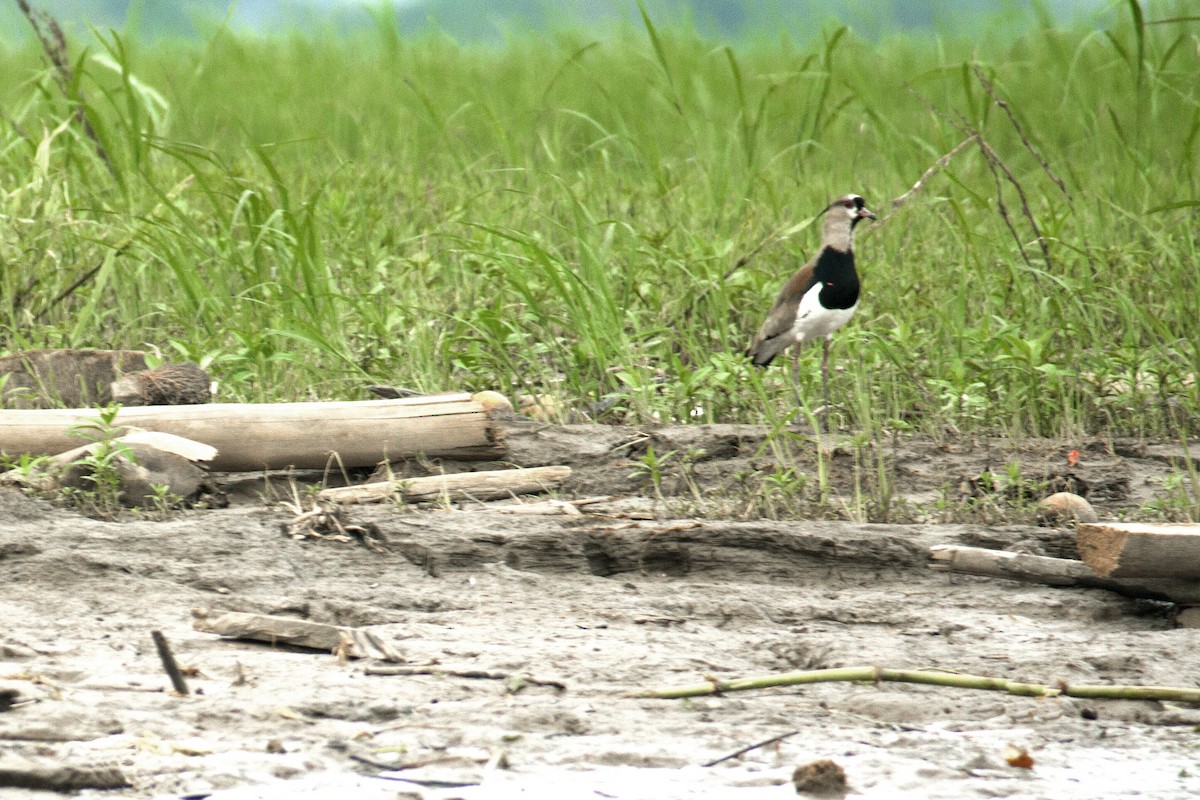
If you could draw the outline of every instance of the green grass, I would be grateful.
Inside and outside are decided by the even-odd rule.
[[[1101,29],[1057,29],[1032,21],[1026,34],[987,44],[912,34],[874,44],[833,26],[810,44],[775,39],[729,46],[654,21],[599,41],[579,32],[513,38],[500,48],[463,47],[439,36],[405,39],[381,20],[373,37],[244,39],[222,30],[199,44],[138,46],[109,31],[74,45],[74,80],[62,90],[33,48],[0,51],[0,329],[6,351],[45,346],[160,348],[165,358],[197,360],[219,377],[223,400],[364,398],[363,386],[382,381],[431,391],[464,388],[554,394],[567,409],[618,392],[617,419],[772,422],[794,412],[787,368],[754,371],[740,355],[785,277],[812,252],[818,231],[806,223],[837,193],[859,191],[887,221],[857,238],[865,294],[857,318],[836,336],[833,393],[850,430],[1069,436],[1098,432],[1174,436],[1200,431],[1195,375],[1200,371],[1200,92],[1199,21],[1160,3],[1145,14],[1130,1]],[[980,131],[1014,181],[971,144],[893,214],[889,204],[971,131]],[[802,394],[819,399],[819,346],[806,350]],[[71,113],[82,107],[110,161],[107,165]],[[976,64],[1018,121],[1027,143],[975,74]]]

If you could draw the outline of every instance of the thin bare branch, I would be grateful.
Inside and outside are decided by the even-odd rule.
[[[972,134],[942,156],[924,172],[908,191],[891,201],[891,213],[895,213],[898,209],[910,199],[912,195],[921,189],[926,181],[947,166],[952,158],[965,147],[979,139],[979,134]],[[878,223],[880,224],[886,222],[887,217]]]
[[[1048,267],[1052,265],[1049,249],[1029,205],[1024,189],[1011,170],[1007,167],[993,148],[980,135],[979,142],[980,148],[989,164],[994,167],[993,174],[998,169],[1013,186],[1017,192],[1020,202],[1022,212],[1032,229],[1042,252],[1045,263]],[[998,177],[998,202],[1003,206]],[[1007,222],[1007,211],[1002,211]]]
[[[992,98],[995,104],[1004,110],[1010,122],[1028,151],[1032,154],[1042,167],[1047,176],[1056,184],[1067,198],[1069,203],[1073,203],[1073,199],[1063,180],[1052,170],[1048,162],[1032,144],[1024,132],[1008,102],[999,97],[993,85],[987,78],[978,64],[973,64],[973,69],[978,80]]]

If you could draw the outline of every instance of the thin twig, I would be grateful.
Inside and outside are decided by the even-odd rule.
[[[711,767],[731,759],[737,758],[749,752],[781,741],[792,736],[799,734],[802,731],[794,730],[745,747],[739,750],[701,765],[703,767]]]
[[[1014,239],[1021,255],[1027,266],[1032,269],[1032,264],[1025,249],[1020,235],[1014,226],[1003,199],[1003,186],[998,168],[988,154],[988,149],[983,141],[979,138],[978,142],[985,161],[993,176],[996,186],[997,211],[1006,225]]]
[[[43,322],[51,310],[73,294],[96,275],[104,265],[105,260],[101,259],[96,265],[78,277],[40,310],[34,319],[38,322]]]
[[[891,201],[891,213],[894,213],[918,191],[922,188],[925,182],[935,174],[945,168],[953,157],[966,146],[980,139],[976,132],[965,139],[934,162],[920,177],[908,191]],[[876,225],[881,225],[887,221],[886,217]]]
[[[183,675],[172,653],[165,637],[161,631],[153,630],[151,634],[164,668],[168,675],[176,692],[185,696],[189,694],[189,690]]]
[[[722,281],[727,281],[733,274],[745,266],[764,249],[778,240],[775,232],[766,237],[761,241],[747,253],[738,258],[730,268],[726,271],[722,277]]]
[[[727,692],[826,682],[848,682],[865,683],[898,682],[1006,692],[1018,696],[1045,697],[1064,696],[1109,699],[1144,699],[1194,703],[1200,703],[1200,688],[1116,685],[1071,685],[1061,682],[1054,686],[1019,682],[1007,679],[931,670],[906,670],[875,667],[853,667],[800,671],[753,678],[746,678],[724,681],[711,679],[704,683],[658,690],[630,693],[630,697],[668,699],[722,694]]]
[[[539,678],[523,674],[468,668],[458,668],[438,666],[369,666],[364,669],[364,674],[376,676],[406,676],[423,675],[444,676],[468,679],[497,680],[515,683],[550,687],[564,692],[567,688],[566,684],[557,679]]]
[[[1030,224],[1041,249],[1047,266],[1051,265],[1048,247],[1031,211],[1023,188],[1015,176],[983,136],[981,131],[977,130],[958,114],[956,120],[939,109],[919,93],[910,92],[919,100],[936,116],[954,127],[977,143],[996,181],[997,187],[997,210],[1016,241],[1022,256],[1028,266],[1032,267],[1020,236],[1013,224],[1003,199],[1001,174],[1014,186],[1021,200],[1022,212]]]
[[[1022,186],[1015,176],[985,139],[980,135],[978,141],[980,148],[993,172],[997,177],[997,198],[1001,208],[1003,207],[997,170],[1001,172],[1016,190],[1020,201],[1022,212],[1032,229],[1042,252],[1045,263],[1048,267],[1052,265],[1048,246],[1030,209],[1026,195]],[[1006,209],[1001,211],[1020,247],[1019,236],[1009,221]],[[1029,261],[1022,245],[1021,250],[1028,265]]]
[[[813,217],[792,225],[786,228],[778,229],[769,234],[747,253],[740,257],[722,276],[722,281],[727,280],[736,272],[745,266],[764,249],[787,239],[811,226],[818,217]]]
[[[1026,135],[1008,102],[999,97],[995,91],[993,85],[986,77],[978,63],[973,65],[977,78],[996,104],[1004,110],[1015,131],[1026,148],[1037,160],[1046,174],[1060,189],[1066,198],[1069,206],[1074,209],[1073,198],[1064,181],[1051,168],[1048,162],[1033,145]],[[1088,236],[1086,231],[1081,232],[1084,253],[1094,278],[1096,273],[1096,269]]]
[[[972,64],[973,69],[978,80],[991,97],[996,105],[1003,109],[1025,147],[1034,156],[1050,179],[1055,182],[1066,197],[1069,203],[1073,203],[1073,199],[1063,180],[1054,173],[1046,159],[1039,152],[1028,139],[1011,108],[1008,102],[1000,98],[997,94],[992,83],[986,78],[979,64]]]

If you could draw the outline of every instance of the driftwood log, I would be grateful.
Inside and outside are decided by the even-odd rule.
[[[514,495],[544,492],[559,486],[572,474],[569,466],[549,466],[533,468],[469,472],[368,483],[355,486],[330,488],[320,491],[317,499],[344,504],[379,502],[396,499],[408,502],[432,502],[444,497],[451,500],[469,499],[488,500],[508,497]]]
[[[1072,586],[1103,589],[1127,596],[1189,604],[1200,604],[1200,581],[1165,578],[1116,579],[1099,576],[1085,563],[1068,559],[1061,559],[963,546],[940,545],[930,548],[931,568],[936,570],[1000,578],[1063,587]]]
[[[210,467],[220,471],[254,471],[262,469],[306,468],[319,469],[339,463],[347,467],[367,467],[382,462],[420,455],[464,459],[497,459],[506,453],[504,428],[497,419],[497,405],[461,392],[396,400],[262,404],[218,404],[122,408],[114,421],[119,435],[129,428],[166,432],[215,447],[218,452]],[[51,455],[76,447],[81,440],[68,429],[97,416],[93,409],[47,409],[43,410],[0,410],[0,452],[13,457],[20,454]]]
[[[1108,578],[1190,579],[1199,583],[1200,575],[1200,524],[1111,523],[1081,524],[1077,526],[1077,545],[1080,556],[1097,575]]]

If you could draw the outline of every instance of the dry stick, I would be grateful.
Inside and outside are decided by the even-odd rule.
[[[1030,224],[1041,248],[1047,265],[1051,263],[1047,246],[1029,206],[1022,186],[993,148],[989,145],[980,132],[960,117],[956,120],[949,117],[923,96],[910,90],[913,95],[924,104],[931,113],[956,128],[977,143],[997,183],[997,200],[999,213],[1012,234],[1027,265],[1033,268],[1019,235],[1012,223],[1002,196],[1002,185],[999,178],[999,170],[1016,189],[1020,198],[1023,212]],[[1035,271],[1034,276],[1036,281],[1037,275]]]
[[[879,221],[878,225],[881,225],[916,193],[922,188],[925,182],[935,174],[945,168],[953,157],[966,146],[979,139],[979,134],[973,133],[934,162],[913,185],[909,190],[891,202],[891,211],[888,216]]]
[[[742,256],[726,271],[722,277],[723,281],[728,280],[733,274],[746,265],[763,250],[772,245],[787,238],[783,231],[775,231],[765,237],[754,247],[747,253]]]
[[[1083,698],[1168,700],[1180,702],[1200,703],[1200,689],[1148,686],[1069,685],[1061,682],[1056,686],[1025,683],[999,678],[923,670],[905,670],[874,667],[854,667],[802,671],[752,678],[745,678],[726,681],[712,680],[705,683],[629,694],[630,697],[668,699],[722,694],[726,692],[825,682],[900,682],[1007,692],[1018,696],[1051,697],[1062,695]]]
[[[1047,266],[1052,265],[1048,246],[1030,209],[1024,189],[1013,173],[1004,163],[996,152],[981,136],[979,142],[981,148],[990,164],[999,169],[1016,190],[1020,200],[1022,212],[1029,223],[1035,235],[1037,241],[1042,251],[1044,260]]]
[[[724,762],[741,756],[748,752],[773,744],[800,733],[802,731],[794,730],[787,733],[782,734],[743,748],[737,751],[700,765],[703,767],[711,767]]]
[[[1056,183],[1069,202],[1073,204],[1073,199],[1063,180],[1055,174],[1048,163],[1028,139],[1007,101],[1000,98],[997,94],[992,83],[986,77],[978,63],[972,65],[975,75],[985,90],[992,98],[995,104],[1003,109],[1025,147],[1039,162],[1047,176]]]
[[[979,138],[979,133],[971,133],[968,137],[942,156],[924,172],[909,190],[899,197],[891,201],[891,212],[871,228],[876,228],[886,223],[889,218],[920,189],[929,178],[946,167],[951,159],[966,146]],[[811,220],[780,230],[776,230],[765,237],[747,253],[737,259],[731,267],[722,275],[722,280],[727,280],[736,272],[745,266],[762,251],[768,247],[788,238],[812,224]]]
[[[155,630],[151,634],[157,649],[159,656],[176,692],[185,696],[189,694],[188,687],[165,638],[161,631]]]
[[[94,277],[104,265],[106,260],[102,259],[97,264],[75,280],[36,314],[35,320],[40,322],[45,320],[50,311],[73,294],[80,288]],[[165,200],[159,202],[145,218],[149,219],[167,202],[172,201],[182,193],[194,180],[194,175],[189,175],[169,190]],[[128,251],[135,239],[136,234],[125,237],[123,241],[112,247],[114,258],[123,255]],[[30,283],[27,292],[31,291],[34,284]]]
[[[996,165],[989,154],[989,149],[983,140],[979,137],[977,140],[986,163],[994,178],[996,185],[997,210],[1012,235],[1021,255],[1027,266],[1034,268],[1025,249],[1019,233],[1013,224],[1003,199],[1002,182]]]
[[[996,105],[1002,108],[1026,149],[1036,158],[1046,174],[1060,189],[1066,198],[1073,211],[1073,198],[1062,179],[1052,170],[1048,162],[1029,140],[1007,101],[1000,98],[994,90],[992,83],[985,77],[980,66],[976,63],[973,67],[980,83],[992,98]],[[1085,231],[1081,235],[1084,246],[1084,253],[1094,278],[1096,269],[1092,255],[1092,249],[1087,235]]]
[[[41,322],[45,320],[51,310],[74,293],[97,274],[106,261],[102,258],[96,265],[78,277],[36,314],[35,320]],[[116,254],[121,255],[122,250],[118,250]]]
[[[444,676],[471,679],[510,681],[518,681],[528,685],[547,686],[564,692],[568,687],[561,680],[534,677],[529,675],[488,670],[465,668],[451,668],[436,666],[409,666],[369,666],[364,669],[364,674],[375,676],[412,676],[421,675]]]

